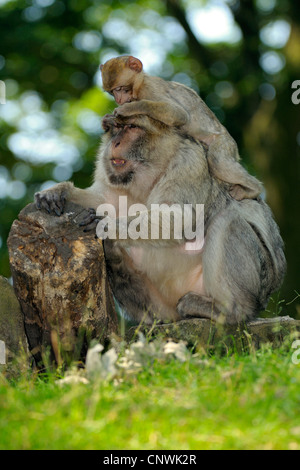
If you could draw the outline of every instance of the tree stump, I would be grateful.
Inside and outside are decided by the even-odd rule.
[[[66,358],[77,359],[83,355],[91,339],[95,338],[103,343],[108,339],[111,333],[118,331],[118,323],[112,295],[108,282],[102,243],[93,232],[84,233],[79,224],[86,212],[83,208],[72,203],[67,203],[64,214],[60,217],[37,210],[34,204],[30,204],[23,209],[13,224],[8,239],[8,245],[11,269],[15,291],[24,315],[25,328],[30,350],[37,363],[42,362],[44,351],[49,349],[52,359],[59,363]]]

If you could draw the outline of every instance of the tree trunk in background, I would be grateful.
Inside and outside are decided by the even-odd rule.
[[[281,234],[285,244],[285,252],[287,260],[287,274],[282,288],[280,292],[280,298],[289,305],[283,304],[283,313],[299,318],[300,312],[300,298],[291,303],[299,291],[299,266],[300,250],[299,241],[300,219],[299,205],[300,165],[300,104],[294,104],[291,99],[293,90],[291,86],[294,80],[300,80],[300,55],[294,53],[299,49],[300,32],[295,23],[292,27],[290,38],[285,48],[286,66],[290,82],[278,88],[275,99],[271,101],[264,101],[245,129],[245,146],[253,156],[253,160],[266,189],[266,199],[274,214],[275,219],[280,227]]]
[[[94,232],[86,233],[78,225],[85,211],[81,207],[68,203],[61,218],[37,210],[34,204],[27,205],[19,215],[19,220],[14,221],[8,239],[10,263],[16,293],[21,305],[25,321],[25,327],[30,349],[37,363],[41,362],[46,349],[50,349],[52,359],[59,363],[64,359],[79,359],[83,355],[91,338],[95,338],[103,343],[111,333],[117,331],[118,324],[112,296],[108,283],[102,243],[95,236]]]

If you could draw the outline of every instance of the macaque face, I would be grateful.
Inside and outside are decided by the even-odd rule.
[[[111,90],[110,93],[114,98],[117,104],[120,105],[127,103],[132,101],[132,86],[128,85],[130,86],[119,86]]]
[[[115,58],[109,60],[100,66],[103,84],[103,88],[113,96],[117,104],[120,105],[133,101],[133,91],[139,78],[142,76],[143,66],[140,60],[131,56],[123,56]]]
[[[132,181],[135,174],[143,163],[142,155],[140,151],[143,147],[145,132],[142,128],[136,126],[127,121],[126,123],[121,123],[116,120],[114,116],[110,115],[106,115],[103,120],[102,125],[104,129],[110,138],[105,156],[105,167],[110,183],[114,185],[127,185]]]

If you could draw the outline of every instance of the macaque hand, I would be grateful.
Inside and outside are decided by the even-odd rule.
[[[67,193],[64,189],[52,188],[54,189],[50,189],[35,193],[34,199],[37,209],[46,211],[50,214],[54,214],[60,217],[63,213],[67,197]]]
[[[96,230],[97,225],[99,221],[100,221],[102,217],[101,216],[97,216],[96,213],[95,209],[91,208],[90,208],[86,210],[87,213],[79,225],[80,227],[84,226],[85,227],[83,231],[86,232],[93,231],[91,230]]]
[[[111,128],[115,123],[115,116],[110,114],[107,114],[103,117],[102,122],[102,127],[105,132],[109,131]]]
[[[114,114],[116,117],[120,116],[124,117],[131,116],[137,114],[142,114],[142,113],[138,106],[138,102],[134,102],[130,103],[126,103],[116,108],[115,107]]]

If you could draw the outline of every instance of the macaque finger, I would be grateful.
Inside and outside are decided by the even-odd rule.
[[[53,198],[50,204],[50,210],[56,214],[57,216],[61,216],[64,212],[65,200],[66,202],[65,195],[63,194],[58,195],[60,194],[55,193],[53,196]]]
[[[90,223],[86,225],[83,231],[84,232],[86,232],[95,231],[98,223],[100,221],[95,219],[95,220]]]
[[[41,210],[42,209],[40,195],[39,197],[39,193],[36,193],[35,196],[35,204],[38,210]]]
[[[101,216],[97,216],[96,213],[95,209],[91,208],[87,210],[87,214],[79,224],[79,226],[83,227],[84,225],[84,232],[89,232],[87,231],[95,230],[97,225],[99,221],[102,217]]]
[[[66,201],[66,197],[64,193],[50,192],[52,190],[44,192],[38,193],[35,194],[35,201],[37,209],[41,210],[43,209],[50,214],[52,213],[58,216],[61,216],[64,210],[65,203]]]
[[[107,114],[103,117],[102,122],[102,127],[105,132],[107,132],[114,124],[114,115]]]
[[[49,203],[50,213],[54,213],[58,216],[61,216],[62,214],[62,209],[57,205],[55,201],[52,201]]]
[[[83,226],[88,224],[96,218],[96,212],[94,208],[89,208],[88,210],[87,208],[85,212],[87,213],[84,217],[82,221],[80,222],[79,226]]]
[[[49,201],[48,200],[45,196],[38,193],[35,196],[36,206],[39,210],[43,210],[43,208],[46,212],[51,213],[49,205]]]

